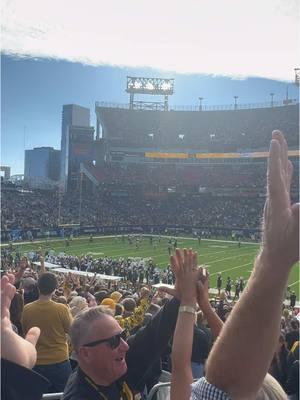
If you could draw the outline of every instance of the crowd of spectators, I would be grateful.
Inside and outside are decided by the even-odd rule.
[[[83,226],[148,225],[188,225],[192,226],[255,229],[259,229],[263,198],[257,195],[263,192],[266,185],[265,174],[266,164],[235,165],[216,165],[212,167],[186,166],[177,167],[165,165],[155,166],[136,165],[120,166],[108,164],[97,170],[100,186],[92,191],[83,189],[80,195],[78,189],[63,196],[57,192],[36,190],[18,191],[4,185],[1,190],[2,206],[1,210],[2,214],[1,225],[2,231],[13,229],[54,228],[61,224],[79,224]],[[295,165],[295,172],[292,184],[292,193],[297,196],[299,185],[298,169]]]
[[[122,186],[147,185],[148,188],[157,185],[167,186],[202,187],[210,189],[237,189],[241,188],[250,190],[254,193],[266,186],[266,176],[267,162],[260,161],[255,163],[223,163],[210,165],[206,164],[199,165],[194,165],[154,163],[127,164],[111,163],[107,162],[103,165],[99,167],[91,166],[87,168],[95,177],[101,185],[106,184]],[[292,187],[296,187],[298,182],[298,170],[296,167],[292,182]]]
[[[17,291],[12,300],[10,308],[10,317],[14,331],[23,338],[33,326],[38,326],[42,332],[37,348],[37,360],[34,370],[49,380],[44,386],[44,392],[62,392],[69,377],[78,364],[78,359],[68,336],[72,320],[81,312],[100,305],[107,307],[126,333],[127,337],[136,333],[150,322],[170,300],[170,296],[161,290],[156,290],[150,286],[156,283],[175,284],[175,276],[169,265],[162,272],[154,266],[151,260],[146,265],[143,261],[104,258],[92,260],[88,255],[79,257],[48,252],[43,258],[39,252],[32,252],[31,259],[12,253],[7,249],[2,252],[3,261],[2,266],[3,271],[14,274]],[[270,366],[270,372],[280,383],[287,392],[294,392],[297,385],[294,381],[294,362],[298,359],[299,345],[299,323],[295,316],[293,307],[282,304],[281,331],[277,348]],[[191,364],[194,378],[201,378],[204,373],[204,366],[217,335],[210,326],[204,312],[199,308],[194,328]],[[159,380],[164,369],[164,374],[172,374],[171,349],[171,340],[166,345],[155,367],[142,376],[138,388],[139,392],[148,393]],[[214,294],[209,301],[212,310],[224,324],[239,300],[225,295],[226,284],[219,286],[219,294]],[[55,263],[63,267],[74,270],[74,273],[57,273],[46,272],[44,261]],[[96,273],[122,277],[122,281],[109,281],[97,278]],[[93,277],[75,275],[77,270],[95,272]],[[47,291],[49,280],[54,285],[50,294]],[[40,260],[41,266],[37,267],[33,262]]]
[[[1,207],[1,230],[7,230],[16,227],[21,227],[25,230],[27,227],[42,226],[52,227],[57,225],[57,207],[58,205],[56,195],[52,192],[34,191],[32,192],[28,191],[6,190],[2,186],[1,197],[2,202]]]
[[[270,132],[276,127],[285,131],[289,146],[297,148],[298,142],[298,131],[299,111],[298,104],[283,107],[263,108],[244,110],[198,112],[178,111],[163,112],[149,111],[136,111],[114,108],[98,107],[97,113],[105,128],[105,135],[111,146],[130,148],[134,147],[147,148],[165,148],[170,149],[195,148],[213,152],[225,150],[234,151],[241,149],[248,151],[262,148],[266,150],[268,146]]]
[[[170,269],[170,265],[166,265],[163,270],[154,264],[152,258],[143,259],[137,258],[114,258],[104,256],[99,258],[88,255],[76,256],[62,252],[55,254],[54,250],[47,250],[45,254],[45,261],[56,266],[72,270],[90,272],[104,275],[121,277],[123,281],[129,282],[131,285],[156,284],[161,282],[165,284],[174,284],[174,275]],[[1,251],[1,267],[3,271],[19,265],[22,255],[18,249],[3,248]],[[26,256],[31,263],[39,261],[39,252],[33,251],[29,251]],[[139,245],[136,241],[140,242],[139,236],[135,237],[131,235],[125,238],[133,245]],[[172,242],[172,248],[175,247]]]
[[[42,194],[31,193],[25,194],[3,192],[2,203],[2,231],[13,229],[54,228],[61,224],[75,224],[80,222],[82,226],[123,226],[140,225],[179,226],[186,225],[191,227],[241,229],[259,229],[260,223],[260,215],[263,205],[263,198],[231,197],[226,198],[208,195],[197,196],[179,195],[168,196],[164,199],[146,199],[142,196],[132,194],[125,197],[117,197],[101,193],[96,193],[92,196],[82,195],[81,205],[77,194],[67,196],[62,202],[60,209],[60,216],[58,216],[59,200],[57,196],[46,193]]]
[[[299,322],[292,304],[289,310],[282,302],[290,271],[299,259],[299,204],[291,205],[290,192],[291,167],[287,157],[287,148],[283,135],[276,130],[271,143],[266,202],[263,214],[263,240],[245,291],[243,282],[238,282],[242,298],[228,301],[218,282],[219,296],[213,299],[209,298],[209,275],[203,266],[198,265],[197,253],[190,249],[176,249],[170,260],[173,286],[159,286],[157,290],[147,284],[147,277],[142,275],[135,281],[129,273],[134,267],[124,260],[101,259],[94,264],[87,255],[79,260],[47,253],[47,260],[59,262],[82,269],[102,270],[106,273],[126,272],[121,281],[115,277],[81,277],[76,272],[57,274],[46,272],[44,256],[36,252],[31,259],[40,259],[39,268],[21,255],[13,254],[10,246],[6,247],[1,282],[1,316],[2,398],[13,400],[22,398],[39,399],[43,392],[64,391],[63,400],[70,400],[106,398],[112,400],[133,399],[135,394],[145,395],[160,378],[163,366],[171,381],[171,400],[288,399],[299,399]],[[135,265],[136,270],[145,271],[144,265]],[[155,271],[155,266],[148,265],[149,274]],[[226,281],[226,292],[232,297]],[[198,379],[192,386],[193,378]]]

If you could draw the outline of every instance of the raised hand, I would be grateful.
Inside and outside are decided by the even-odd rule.
[[[39,258],[40,264],[40,269],[39,273],[41,274],[45,272],[46,272],[45,265],[45,260],[43,256],[41,254]]]
[[[11,302],[15,294],[16,290],[15,286],[13,286],[14,280],[14,276],[10,274],[1,277],[1,358],[5,359],[25,367],[31,368],[35,365],[37,356],[35,346],[38,340],[40,333],[40,329],[36,327],[31,328],[28,332],[25,339],[16,334],[13,330],[10,320],[10,315],[9,310]]]
[[[172,370],[171,393],[171,400],[181,400],[190,399],[191,391],[191,384],[193,380],[191,366],[191,360],[193,339],[193,335],[195,320],[196,290],[197,282],[199,277],[197,263],[197,254],[190,249],[183,249],[185,250],[176,249],[175,256],[171,256],[170,260],[176,279],[175,289],[178,293],[180,297],[180,306],[174,336],[172,350]]]
[[[270,149],[267,178],[267,197],[264,210],[263,233],[263,254],[265,254],[268,260],[276,265],[281,265],[286,268],[292,267],[294,263],[299,260],[299,203],[291,205],[290,198],[290,189],[293,167],[291,163],[288,159],[288,152],[287,143],[283,134],[279,131],[273,131]]]
[[[192,251],[192,249],[184,249],[183,251],[180,249],[176,249],[175,256],[171,256],[170,260],[171,262],[172,268],[175,274],[177,286],[177,288],[175,283],[175,288],[179,291],[181,303],[194,304],[195,306],[196,300],[196,283],[198,279],[197,253]]]
[[[209,301],[209,275],[208,271],[204,268],[200,267],[198,271],[197,293],[197,301],[200,308],[204,305],[206,305]]]
[[[197,253],[190,249],[186,249],[182,250],[180,249],[176,249],[175,255],[170,257],[170,261],[171,267],[175,275],[175,287],[171,288],[167,286],[161,286],[159,290],[163,291],[181,300],[183,299],[194,302],[196,297],[196,283],[198,278]]]
[[[299,258],[299,204],[290,205],[290,189],[292,173],[292,165],[288,159],[288,152],[286,140],[280,131],[273,131],[268,162],[267,185],[267,196],[263,219],[263,237],[262,250],[255,262],[254,269],[248,281],[247,290],[244,290],[241,297],[235,306],[209,356],[206,366],[206,380],[227,393],[229,398],[240,399],[250,399],[259,398],[258,393],[269,369],[278,340],[278,333],[282,311],[282,301],[290,270],[293,265]],[[223,367],[230,364],[230,368]]]

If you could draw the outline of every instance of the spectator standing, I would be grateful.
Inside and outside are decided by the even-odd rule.
[[[142,392],[145,388],[147,371],[158,361],[165,350],[174,331],[179,304],[178,300],[174,298],[164,305],[146,326],[138,331],[135,335],[130,337],[130,348],[126,341],[126,334],[106,307],[97,307],[86,310],[76,316],[70,330],[70,334],[73,347],[77,355],[79,368],[73,372],[69,379],[64,392],[63,400],[79,400],[86,399],[93,400],[106,399],[113,400],[122,398],[127,400],[132,399],[135,392]],[[179,295],[178,284],[175,282],[175,289]]]
[[[290,297],[290,307],[293,308],[295,307],[296,303],[296,295],[295,291],[292,291]]]
[[[220,296],[221,291],[222,287],[222,277],[221,273],[218,273],[217,280],[217,285],[218,295]]]
[[[18,292],[16,292],[12,300],[10,308],[10,317],[13,327],[20,336],[23,336],[22,324],[21,323],[22,314],[24,306],[24,301],[22,293]]]
[[[286,347],[284,336],[284,334],[280,334],[279,341],[270,367],[269,372],[281,385],[284,389],[286,388],[287,374],[287,363],[288,351]]]
[[[238,299],[239,299],[240,293],[240,282],[241,281],[237,280],[235,282],[235,294],[233,300]]]
[[[295,317],[290,323],[291,329],[286,335],[285,340],[286,338],[287,347],[290,351],[296,341],[299,341],[299,322]]]
[[[57,279],[55,275],[48,272],[41,274],[38,280],[39,299],[25,306],[23,313],[22,322],[23,330],[25,334],[33,327],[38,327],[41,332],[37,345],[37,361],[34,370],[47,378],[50,382],[49,392],[62,392],[69,376],[71,371],[66,333],[67,335],[72,321],[72,317],[67,306],[52,301],[52,297],[57,287]]]
[[[227,279],[226,285],[225,292],[229,300],[231,297],[231,290],[232,284],[231,279],[229,276]]]

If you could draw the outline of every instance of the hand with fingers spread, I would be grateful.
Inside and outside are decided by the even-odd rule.
[[[36,327],[31,328],[28,332],[25,339],[16,334],[13,330],[10,320],[10,315],[9,310],[11,302],[15,294],[16,290],[15,286],[13,286],[14,280],[14,276],[9,274],[2,277],[1,282],[1,358],[2,358],[30,369],[35,365],[37,355],[35,347],[40,334],[40,329]]]
[[[267,197],[264,210],[263,223],[263,256],[276,265],[280,264],[283,267],[291,268],[295,262],[299,261],[299,203],[291,205],[290,194],[290,188],[293,169],[292,163],[288,159],[288,152],[287,143],[283,134],[279,131],[273,131],[270,149],[267,178]]]

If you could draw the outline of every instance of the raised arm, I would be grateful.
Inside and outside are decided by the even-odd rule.
[[[36,364],[36,351],[35,346],[40,334],[40,329],[36,327],[31,328],[24,339],[13,331],[10,319],[9,309],[16,290],[14,286],[14,276],[10,274],[1,277],[1,370],[1,380],[2,384],[1,391],[1,398],[6,399],[21,398],[34,400],[38,400],[42,398],[42,394],[47,390],[49,383],[45,378],[30,369]]]
[[[35,364],[36,360],[36,351],[35,346],[40,334],[40,329],[36,327],[31,328],[28,332],[25,339],[18,335],[13,331],[10,319],[10,314],[9,310],[11,302],[17,289],[13,286],[14,282],[14,276],[11,274],[7,274],[1,278],[1,358],[5,359],[12,362],[31,369]]]
[[[181,284],[180,279],[175,278],[175,289],[164,288],[164,291],[174,296],[169,302],[165,304],[146,326],[138,330],[136,334],[128,338],[129,349],[126,355],[126,359],[128,370],[126,380],[132,389],[138,391],[143,390],[145,383],[145,373],[155,362],[159,360],[162,354],[167,347],[174,332],[177,319],[178,309],[180,304],[181,288]]]
[[[194,253],[191,249],[182,251],[177,249],[176,255],[171,257],[171,264],[177,279],[179,278],[182,283],[181,288],[181,300],[174,336],[172,350],[172,367],[171,390],[171,400],[186,400],[190,399],[191,391],[191,384],[193,380],[191,365],[191,360],[196,309],[196,283],[198,279],[197,260],[197,253]]]
[[[200,273],[199,280],[197,284],[197,301],[200,308],[204,315],[211,330],[214,341],[218,337],[220,333],[223,326],[223,321],[219,317],[212,307],[209,301],[209,296],[208,292],[209,284],[209,275],[207,271],[202,269],[198,272]]]
[[[18,270],[15,274],[15,278],[14,282],[15,284],[21,280],[27,267],[28,267],[28,261],[26,257],[22,257],[22,258],[19,264],[19,268]]]
[[[46,272],[45,265],[45,261],[43,256],[41,256],[39,257],[40,263],[40,268],[38,272],[38,275],[40,275]]]
[[[257,258],[247,287],[223,328],[220,336],[213,348],[208,360],[206,377],[207,381],[230,395],[232,399],[255,399],[269,368],[274,352],[279,333],[282,301],[289,273],[293,265],[299,258],[299,203],[291,206],[289,193],[292,173],[292,164],[288,160],[286,140],[280,131],[273,131],[268,164],[267,187],[267,197],[264,211],[263,224],[263,239],[262,248]]]

